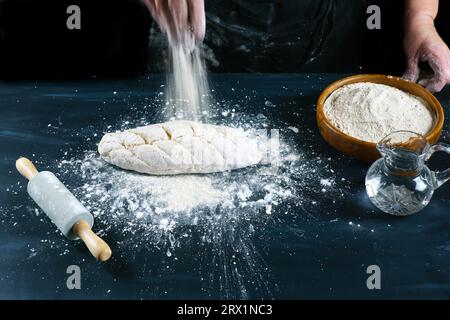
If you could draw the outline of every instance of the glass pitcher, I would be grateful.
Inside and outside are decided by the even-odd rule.
[[[440,172],[434,172],[429,169],[425,163],[432,155],[435,151],[443,151],[450,154],[450,145],[438,144],[431,146],[424,137],[416,133],[407,131],[397,131],[390,134],[377,144],[377,148],[381,154],[382,158],[373,163],[367,173],[365,182],[367,194],[374,205],[384,212],[398,216],[405,216],[413,214],[423,209],[430,201],[435,190],[450,179],[450,169]]]

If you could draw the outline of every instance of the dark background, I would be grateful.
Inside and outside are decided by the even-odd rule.
[[[401,74],[404,68],[404,57],[402,47],[402,33],[403,1],[316,0],[206,0],[207,32],[204,44],[208,66],[211,72],[374,72]],[[138,0],[107,1],[102,0],[0,0],[0,78],[109,77],[135,76],[151,72],[162,72],[164,68],[166,41],[152,20],[147,8]],[[366,8],[372,4],[380,5],[382,13],[382,30],[368,30],[366,26]],[[67,30],[66,25],[66,7],[75,3],[81,7],[81,30]],[[440,15],[437,21],[438,29],[446,41],[450,39],[449,17],[449,1],[441,1]]]
[[[0,198],[0,299],[170,299],[204,298],[365,299],[446,299],[450,298],[449,183],[438,190],[429,206],[422,212],[408,218],[396,219],[376,211],[365,195],[364,184],[367,164],[341,156],[321,138],[316,126],[314,105],[320,92],[332,82],[344,76],[333,72],[374,72],[399,73],[403,72],[402,29],[402,0],[379,1],[382,11],[382,30],[370,31],[364,26],[368,1],[330,0],[207,0],[207,30],[205,50],[210,71],[218,72],[210,77],[216,100],[225,108],[232,107],[242,116],[267,119],[272,128],[285,128],[282,132],[296,149],[305,151],[307,161],[323,163],[349,182],[338,188],[341,199],[315,188],[306,188],[308,198],[317,199],[317,204],[296,210],[297,199],[285,202],[273,212],[271,224],[262,219],[255,233],[249,234],[248,224],[256,225],[254,220],[241,216],[242,221],[219,224],[220,234],[231,235],[210,244],[201,240],[210,225],[192,227],[192,240],[184,242],[176,254],[168,257],[164,246],[156,245],[140,235],[131,237],[107,220],[97,219],[95,232],[108,228],[105,240],[113,246],[114,255],[108,263],[100,264],[90,257],[83,244],[66,242],[47,218],[32,213],[36,207],[24,190],[25,182],[13,167],[18,156],[29,156],[41,167],[57,172],[70,189],[83,185],[84,179],[73,173],[64,173],[57,166],[65,157],[81,160],[87,150],[94,150],[103,133],[117,128],[126,119],[132,119],[128,126],[157,122],[164,74],[128,79],[98,79],[85,82],[86,78],[135,76],[163,70],[165,41],[154,25],[146,8],[138,1],[70,0],[0,0],[0,76],[9,79],[48,78],[52,81],[0,81]],[[74,263],[83,269],[82,291],[65,290],[66,268]],[[369,264],[378,264],[383,271],[381,292],[367,290],[365,269]],[[66,30],[66,7],[71,4],[80,4],[82,31]],[[448,40],[448,9],[442,7],[438,24],[442,35]],[[448,87],[437,95],[449,117],[450,91]],[[238,242],[248,249],[232,256]],[[442,140],[449,141],[449,129],[446,125]],[[283,74],[249,74],[257,72],[287,72]],[[77,78],[82,80],[56,81],[61,78]],[[299,129],[298,133],[289,130],[290,125]],[[228,74],[224,72],[249,72],[245,74]],[[183,225],[178,232],[184,235],[186,231]],[[218,269],[215,258],[223,261]],[[286,74],[303,71],[308,74]],[[330,74],[309,74],[323,71]],[[435,158],[444,167],[445,161]]]

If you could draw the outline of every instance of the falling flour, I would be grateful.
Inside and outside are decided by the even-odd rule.
[[[167,118],[173,118],[189,120],[198,120],[204,114],[208,112],[209,103],[209,87],[206,69],[201,51],[201,47],[196,46],[193,50],[189,49],[182,45],[178,44],[169,44],[169,62],[166,85],[166,107],[165,109]]]
[[[333,92],[325,102],[324,111],[326,116],[331,122],[336,127],[348,135],[361,140],[377,143],[393,131],[403,130],[412,131],[424,135],[426,135],[433,126],[433,117],[423,100],[417,97],[396,88],[387,85],[364,82],[347,85],[340,88]]]

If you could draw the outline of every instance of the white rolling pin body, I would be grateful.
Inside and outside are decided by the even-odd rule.
[[[91,214],[73,195],[53,173],[46,171],[40,171],[28,182],[27,191],[31,197],[48,216],[52,221],[65,236],[73,241],[79,238],[74,234],[73,229],[74,225],[81,220],[86,221],[92,228],[94,220]]]

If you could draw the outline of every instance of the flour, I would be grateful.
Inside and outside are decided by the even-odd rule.
[[[420,134],[425,135],[429,132],[433,125],[433,117],[423,100],[417,97],[393,87],[385,85],[372,83],[358,83],[347,85],[338,89],[332,93],[325,103],[324,110],[326,116],[331,122],[336,127],[348,135],[361,140],[377,143],[393,131],[403,130],[412,131]]]
[[[166,83],[166,101],[165,103],[166,119],[173,118],[191,120],[199,120],[201,116],[208,113],[209,103],[209,87],[206,70],[200,47],[196,46],[193,51],[184,47],[183,45],[175,44],[170,44],[169,51],[169,68]]]
[[[333,159],[307,155],[292,143],[286,136],[294,139],[295,133],[288,129],[280,136],[279,157],[276,170],[269,164],[232,171],[215,173],[206,175],[150,176],[118,169],[102,160],[96,151],[86,151],[82,157],[59,160],[57,167],[62,176],[72,176],[77,181],[84,181],[77,187],[73,188],[73,192],[94,215],[98,221],[104,221],[105,230],[120,230],[122,234],[141,232],[142,238],[133,238],[132,245],[159,242],[166,236],[171,237],[171,233],[181,227],[203,225],[206,229],[226,226],[229,221],[259,221],[262,213],[266,216],[277,215],[281,204],[291,203],[296,206],[307,207],[312,203],[310,199],[323,189],[327,189],[326,198],[335,199],[343,196],[335,179],[335,174],[330,165]],[[225,121],[226,125],[241,127],[248,131],[252,127],[268,127],[267,123],[254,121],[255,117],[238,114],[230,110],[230,123]],[[132,119],[120,122],[128,125],[117,129],[123,130],[136,125]],[[226,219],[219,222],[215,219]]]
[[[144,282],[154,275],[160,284],[139,288],[138,295],[145,298],[157,298],[177,291],[176,283],[167,280],[175,277],[181,265],[189,266],[193,276],[201,278],[199,285],[207,298],[246,299],[257,297],[272,297],[276,289],[271,278],[271,270],[260,250],[274,241],[294,237],[316,239],[317,226],[323,229],[323,223],[317,220],[318,215],[336,222],[340,206],[334,205],[324,212],[320,203],[338,203],[348,198],[349,183],[341,181],[342,172],[335,170],[336,162],[346,161],[344,157],[331,158],[322,155],[316,143],[307,130],[304,116],[289,113],[293,120],[290,124],[264,117],[264,106],[254,115],[242,104],[256,103],[246,97],[241,100],[221,101],[222,109],[214,115],[214,123],[243,129],[247,131],[265,129],[280,128],[280,157],[277,168],[264,165],[205,175],[173,176],[149,176],[119,169],[103,161],[94,148],[105,131],[120,131],[153,123],[155,119],[147,116],[161,104],[161,100],[152,100],[143,105],[132,100],[126,113],[113,123],[87,131],[77,130],[72,138],[80,142],[80,147],[73,151],[65,146],[60,148],[60,156],[52,160],[46,155],[32,155],[37,167],[51,169],[95,217],[95,232],[104,237],[113,247],[115,262],[119,269],[133,265],[133,276]],[[83,245],[65,241],[44,214],[33,205],[15,202],[11,207],[0,203],[0,225],[13,229],[16,234],[26,235],[32,232],[42,235],[41,242],[27,253],[32,264],[56,256],[70,256],[79,254]],[[16,200],[25,195],[25,183],[18,181],[8,186],[8,196]],[[298,134],[287,128],[294,123],[306,139],[299,141]],[[52,126],[52,135],[65,134],[64,127]],[[99,118],[112,112],[108,106],[99,110]]]
[[[91,182],[80,187],[89,198],[111,201],[109,207],[112,214],[122,215],[121,210],[128,211],[137,219],[142,219],[155,214],[160,215],[166,213],[174,214],[183,212],[187,214],[194,209],[207,208],[213,208],[226,201],[228,195],[214,185],[211,177],[204,175],[169,176],[165,177],[150,176],[132,173],[111,167],[107,168],[104,162],[98,159],[95,153],[88,153],[80,164],[81,175],[91,180]],[[64,167],[70,163],[63,160],[60,166]],[[167,226],[164,219],[159,226]],[[112,193],[113,198],[106,194],[107,192]],[[93,210],[99,206],[93,203]]]
[[[331,158],[321,150],[307,117],[297,108],[283,110],[287,123],[278,117],[267,117],[275,111],[270,107],[264,106],[263,93],[254,92],[237,83],[234,89],[220,99],[220,108],[214,109],[210,123],[248,130],[263,130],[271,137],[271,129],[279,129],[280,143],[280,158],[276,166],[262,165],[226,172],[203,175],[175,176],[148,176],[119,169],[103,161],[95,150],[102,135],[107,131],[121,131],[162,121],[158,110],[164,103],[164,94],[144,97],[130,92],[128,99],[115,97],[111,100],[100,101],[96,116],[105,120],[103,126],[91,126],[89,118],[69,136],[70,127],[53,125],[44,132],[48,135],[68,138],[71,143],[62,145],[57,153],[31,155],[38,168],[52,170],[95,217],[94,231],[105,238],[112,245],[115,268],[143,285],[136,287],[135,297],[152,299],[177,296],[179,271],[189,267],[189,277],[198,278],[198,286],[202,297],[229,299],[273,298],[277,290],[265,249],[286,239],[282,249],[289,255],[296,253],[289,244],[296,240],[302,243],[320,241],[320,231],[325,229],[326,220],[347,220],[339,214],[342,209],[339,204],[349,199],[350,179],[343,180],[340,165],[348,161],[343,155]],[[83,244],[69,242],[62,238],[45,214],[29,201],[21,202],[27,198],[24,182],[13,178],[14,183],[6,186],[10,190],[5,193],[13,201],[8,204],[0,202],[0,225],[19,235],[39,234],[42,238],[39,244],[31,243],[36,250],[28,252],[32,265],[60,256],[75,257],[84,253]],[[110,114],[118,104],[124,111],[117,118]],[[285,102],[292,106],[299,106],[295,98]],[[321,179],[331,181],[331,186],[320,184]],[[287,126],[294,126],[301,131],[297,134]],[[325,211],[321,204],[332,204]],[[88,91],[87,99],[92,99],[92,92]],[[290,97],[296,97],[293,89]]]
[[[62,160],[57,167],[61,169],[75,171],[79,177],[87,182],[74,192],[84,198],[87,206],[95,215],[99,214],[109,221],[114,221],[122,217],[127,221],[133,221],[138,225],[149,218],[161,228],[166,229],[174,227],[177,215],[182,215],[188,217],[195,212],[226,212],[233,209],[249,209],[258,211],[278,204],[280,199],[285,199],[295,197],[294,182],[286,184],[289,180],[283,175],[278,178],[274,177],[269,166],[265,166],[235,173],[229,172],[205,175],[149,176],[118,169],[106,163],[94,152],[87,152],[83,159]],[[283,157],[282,161],[287,164],[293,155],[289,154]],[[307,172],[303,168],[303,175]],[[197,222],[191,221],[194,226]],[[292,170],[298,171],[300,167]]]
[[[320,179],[320,183],[322,186],[331,187],[333,182],[329,179]]]
[[[289,126],[288,129],[289,129],[295,133],[299,133],[300,130],[299,129],[295,127]]]

